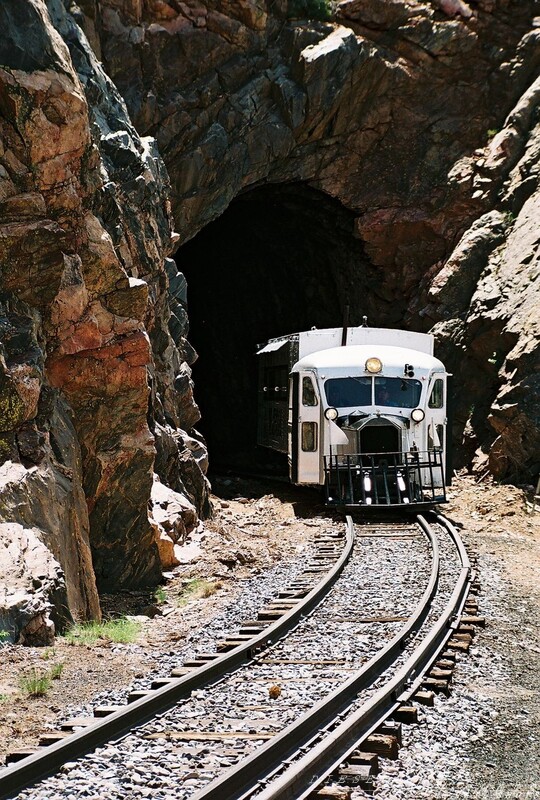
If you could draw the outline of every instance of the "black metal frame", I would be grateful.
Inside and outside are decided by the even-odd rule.
[[[404,508],[410,506],[416,508],[422,505],[429,505],[446,502],[446,497],[443,454],[441,450],[407,452],[352,454],[333,454],[324,457],[325,485],[325,499],[328,506],[370,508],[383,506]],[[426,469],[429,473],[429,480],[424,480],[422,474]]]

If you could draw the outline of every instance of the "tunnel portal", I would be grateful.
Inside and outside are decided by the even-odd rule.
[[[199,426],[209,445],[211,469],[230,468],[265,471],[286,471],[285,457],[256,446],[257,402],[257,382],[256,345],[270,338],[315,327],[320,328],[342,325],[345,305],[350,304],[350,325],[360,325],[363,314],[370,313],[370,324],[387,324],[383,310],[374,317],[380,276],[367,258],[361,241],[354,236],[354,214],[332,198],[304,184],[264,185],[246,192],[233,201],[223,215],[179,249],[176,258],[178,267],[187,277],[190,324],[189,339],[200,356],[193,369],[196,399],[201,409],[202,419]],[[381,309],[389,303],[380,300]]]

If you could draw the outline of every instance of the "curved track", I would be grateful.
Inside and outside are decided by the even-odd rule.
[[[404,702],[412,697],[422,683],[423,677],[456,627],[466,598],[470,581],[470,563],[461,539],[451,524],[438,514],[436,520],[447,532],[453,542],[460,565],[457,579],[441,613],[431,620],[430,610],[438,588],[441,563],[437,535],[423,517],[417,518],[431,544],[433,557],[431,577],[422,598],[410,619],[387,645],[346,683],[255,753],[193,796],[193,800],[242,800],[255,797],[259,800],[304,800],[394,711]],[[359,700],[360,693],[377,682],[386,673],[390,674],[366,701]],[[400,656],[412,637],[418,639],[404,663]]]
[[[418,690],[426,673],[458,623],[470,582],[470,565],[459,536],[447,520],[438,515],[430,525],[422,516],[417,521],[428,543],[431,554],[430,572],[422,597],[404,624],[388,643],[350,676],[262,746],[192,795],[193,800],[243,800],[254,797],[264,800],[299,800],[309,795],[394,710]],[[295,580],[291,588],[281,593],[282,601],[275,601],[273,610],[279,620],[264,623],[264,629],[231,640],[237,644],[224,655],[216,655],[184,677],[166,680],[163,686],[93,724],[5,769],[0,772],[0,798],[8,798],[99,745],[121,736],[174,706],[194,690],[205,687],[247,663],[292,630],[322,602],[343,571],[353,551],[355,532],[352,520],[348,516],[342,550],[333,536],[321,537],[318,543],[319,550],[301,578]],[[451,549],[458,562],[442,581],[440,537],[446,537],[443,549],[447,560]],[[312,588],[307,584],[324,570],[326,575]],[[438,525],[445,533],[438,533],[432,526]]]

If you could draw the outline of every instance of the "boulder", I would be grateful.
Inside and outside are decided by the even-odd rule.
[[[151,516],[162,568],[169,569],[180,563],[174,552],[175,545],[184,543],[188,533],[192,531],[199,521],[195,507],[188,501],[184,495],[174,491],[162,483],[155,474],[151,496]]]
[[[33,646],[42,646],[51,644],[54,638],[55,626],[50,613],[67,606],[67,594],[63,571],[50,551],[43,542],[44,533],[35,528],[26,528],[17,523],[0,523],[0,630],[7,633],[10,641]]]

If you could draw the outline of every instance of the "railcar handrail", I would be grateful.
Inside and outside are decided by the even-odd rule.
[[[324,456],[325,489],[327,505],[347,508],[389,506],[403,507],[446,502],[446,498],[443,453],[439,450],[415,451],[400,452],[331,454]]]

